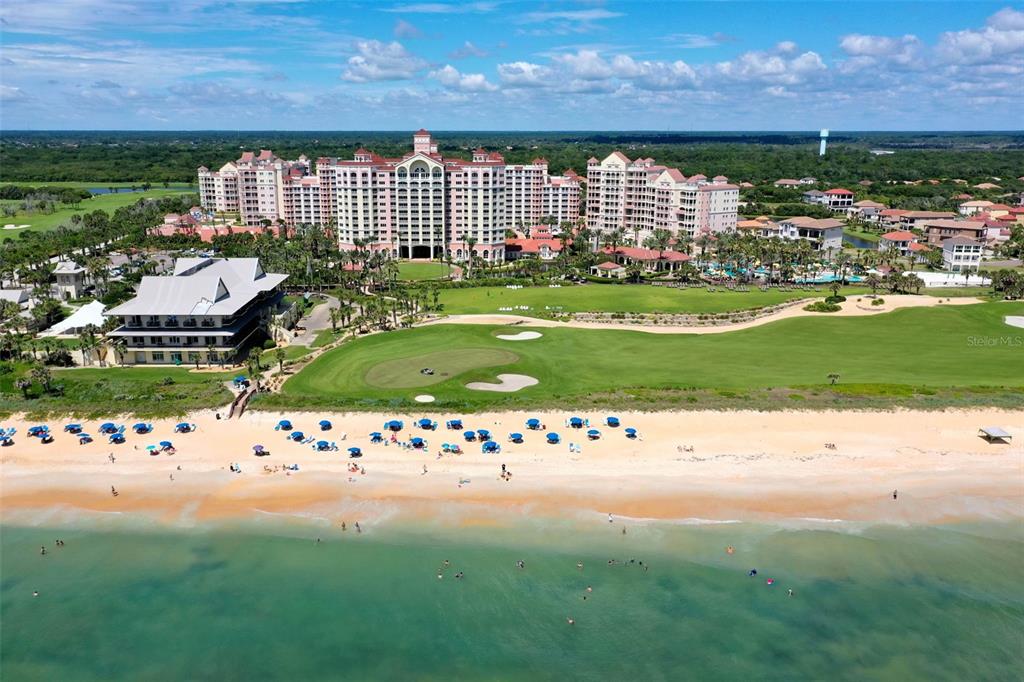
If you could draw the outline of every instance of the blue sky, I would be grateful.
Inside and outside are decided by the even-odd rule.
[[[1024,5],[981,2],[618,2],[614,1],[338,2],[314,0],[2,0],[0,11],[0,126],[5,129],[186,129],[400,130],[404,129],[651,130],[966,129],[1021,129],[1024,82]]]

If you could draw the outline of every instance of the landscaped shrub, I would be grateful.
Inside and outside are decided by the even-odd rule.
[[[884,305],[885,301],[881,298],[875,298],[877,299],[873,299],[871,305],[875,306],[879,306]]]
[[[820,301],[808,305],[804,307],[805,311],[826,313],[837,312],[842,308],[838,304],[825,302],[826,301]]]
[[[269,350],[277,347],[277,345],[275,341],[271,339],[265,339],[262,344],[262,348],[265,350]]]
[[[847,300],[845,296],[839,295],[832,295],[825,298],[825,303],[839,303],[843,302]]]

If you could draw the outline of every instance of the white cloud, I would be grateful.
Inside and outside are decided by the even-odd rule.
[[[423,33],[421,30],[411,23],[402,19],[398,19],[393,29],[393,34],[396,38],[403,39],[415,39],[423,37]]]
[[[426,62],[407,51],[398,41],[387,43],[376,40],[362,40],[355,43],[356,54],[347,60],[347,67],[341,76],[343,80],[360,83],[368,82],[410,79],[427,66]]]
[[[440,69],[431,71],[428,75],[450,89],[465,92],[489,92],[497,90],[497,86],[487,81],[483,74],[462,74],[456,68],[449,64]]]
[[[29,99],[27,94],[22,89],[18,87],[0,84],[0,102],[10,103],[27,101]]]
[[[684,49],[693,49],[715,47],[723,43],[735,41],[734,37],[721,33],[716,33],[712,35],[697,34],[691,33],[677,33],[661,37],[660,40],[674,47]]]
[[[787,41],[776,46],[777,53],[757,51],[745,52],[735,59],[715,64],[713,70],[716,75],[733,81],[744,82],[760,82],[768,84],[789,85],[800,84],[826,73],[828,69],[818,54],[812,51],[808,51],[791,58],[798,50],[795,44]]]
[[[1009,56],[1024,52],[1024,28],[1003,28],[990,25],[979,30],[971,29],[943,33],[940,37],[937,49],[940,59],[947,63],[974,64],[999,61]],[[1024,13],[1011,11],[1003,16],[1009,25],[1016,25],[1018,17],[1024,17]]]
[[[468,3],[422,3],[402,4],[382,9],[383,12],[400,13],[441,14],[482,13],[494,11],[498,6],[499,2],[470,2]]]
[[[543,87],[549,84],[551,76],[551,70],[547,67],[541,65],[523,61],[498,64],[497,70],[500,78],[504,84],[514,88],[533,87]]]
[[[992,15],[986,22],[987,26],[1000,30],[1016,30],[1024,29],[1024,11],[1017,10],[1009,7],[1006,7]]]
[[[482,58],[488,56],[488,52],[484,49],[480,48],[470,41],[466,40],[461,47],[449,53],[449,57],[456,60],[463,59],[470,57],[475,57]]]
[[[840,70],[846,73],[854,73],[866,68],[876,69],[881,65],[906,69],[922,68],[925,64],[922,42],[914,35],[909,34],[901,37],[890,37],[873,35],[851,34],[843,37],[840,42],[840,48],[849,58],[840,65]]]
[[[598,22],[623,16],[621,13],[599,8],[574,10],[541,10],[526,12],[518,17],[518,22],[524,24],[544,24],[544,28],[533,29],[522,32],[531,35],[556,35],[574,33],[585,33],[601,27]]]

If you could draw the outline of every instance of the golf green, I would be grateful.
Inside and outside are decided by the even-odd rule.
[[[380,388],[407,388],[427,386],[443,382],[471,370],[511,364],[519,361],[519,356],[514,353],[499,349],[477,348],[462,348],[464,349],[440,351],[391,359],[372,366],[367,372],[364,378],[366,384]]]
[[[799,317],[723,334],[652,334],[616,329],[543,328],[543,337],[515,345],[515,355],[494,334],[524,331],[528,326],[436,325],[367,336],[327,352],[286,382],[281,395],[261,397],[265,407],[368,406],[412,404],[417,387],[429,385],[438,405],[478,410],[496,406],[540,406],[601,403],[641,409],[654,403],[717,405],[724,400],[753,409],[777,407],[780,399],[791,405],[833,405],[826,400],[853,398],[865,406],[923,404],[935,407],[971,404],[1002,404],[1019,400],[1024,386],[1024,369],[1019,342],[1003,317],[1024,314],[1024,305],[1017,303],[985,303],[974,305],[905,309],[869,317]],[[539,385],[518,393],[479,392],[465,388],[468,381],[492,381],[499,372],[524,374],[541,380]],[[435,369],[433,377],[419,374],[423,367]]]

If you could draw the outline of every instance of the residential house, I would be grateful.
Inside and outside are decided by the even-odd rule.
[[[920,242],[920,238],[917,234],[907,231],[893,231],[882,235],[879,240],[878,252],[897,251],[901,257],[913,257],[916,262],[923,262],[931,249]]]
[[[854,193],[848,189],[840,188],[825,190],[823,204],[831,210],[835,212],[845,212],[853,205]]]
[[[778,222],[779,232],[779,237],[783,239],[809,241],[813,246],[815,250],[824,251],[842,248],[844,222],[831,218],[819,219],[801,216],[782,219]]]
[[[939,219],[925,222],[923,228],[929,244],[939,244],[951,238],[960,237],[975,240],[983,240],[988,232],[984,221],[967,220]]]
[[[598,252],[611,256],[618,263],[625,266],[638,263],[645,271],[675,271],[691,259],[688,255],[680,252],[668,250],[661,252],[655,250],[637,247],[621,246],[612,251],[611,247],[605,247]]]
[[[785,178],[775,181],[774,186],[778,188],[795,188],[800,187],[802,183],[798,180]]]
[[[825,192],[817,189],[814,189],[803,192],[802,197],[803,202],[806,203],[820,205],[826,205],[827,201]]]
[[[87,289],[89,282],[86,268],[70,260],[59,262],[54,271],[56,282],[56,289],[60,298],[67,300],[83,298]]]
[[[959,205],[958,209],[959,213],[964,216],[971,216],[975,214],[986,210],[993,205],[994,202],[983,200],[973,200],[967,201]]]
[[[813,177],[804,177],[799,180],[800,185],[813,185],[817,183],[817,179]]]
[[[257,258],[180,258],[176,261],[173,276],[143,276],[134,298],[105,312],[105,316],[119,318],[121,325],[108,335],[113,339],[123,339],[122,364],[177,364],[199,362],[231,362],[241,359],[248,346],[260,341],[268,335],[271,317],[283,295],[280,287],[288,275],[265,272]]]
[[[962,237],[952,237],[942,242],[943,264],[946,269],[952,272],[964,272],[977,271],[980,263],[983,245],[976,240]]]
[[[0,301],[6,301],[17,305],[20,311],[23,313],[30,311],[31,303],[30,290],[25,288],[19,289],[0,289]]]
[[[505,239],[505,254],[507,260],[515,260],[526,257],[536,257],[543,261],[552,261],[562,252],[563,246],[561,239],[547,238],[535,238],[525,238]],[[571,244],[571,239],[566,242]]]
[[[848,217],[853,218],[859,218],[866,221],[873,221],[885,207],[885,205],[871,200],[861,200],[853,203],[847,210]]]
[[[877,214],[869,219],[883,227],[888,228],[900,227],[902,216],[910,212],[903,209],[881,209]]]
[[[936,211],[907,211],[899,217],[899,226],[904,229],[923,228],[925,223],[932,221],[946,219],[953,219],[956,214],[952,212]]]

